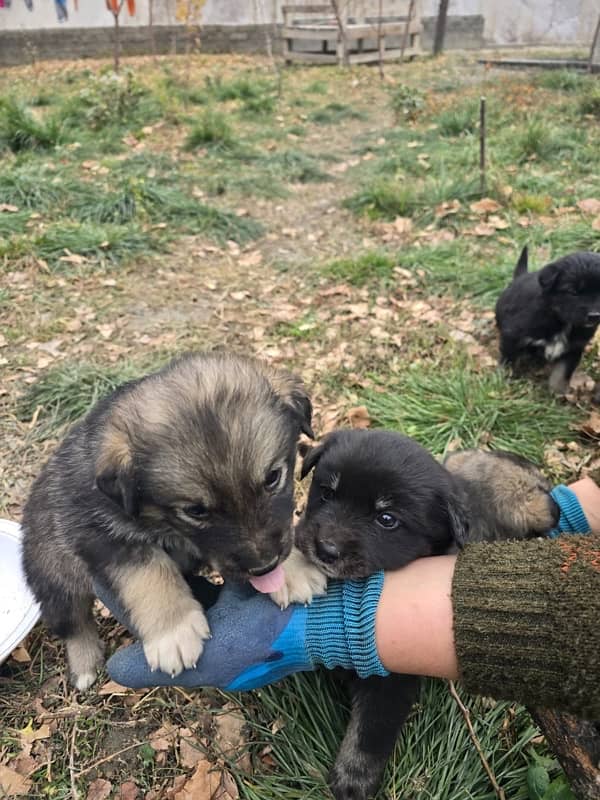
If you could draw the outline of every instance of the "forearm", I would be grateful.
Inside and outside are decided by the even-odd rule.
[[[590,478],[584,478],[568,486],[577,497],[593,533],[600,533],[600,487]]]

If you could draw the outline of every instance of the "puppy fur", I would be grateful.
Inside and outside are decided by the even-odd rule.
[[[600,254],[588,252],[577,252],[558,259],[536,272],[528,272],[528,252],[525,246],[515,268],[512,282],[499,297],[496,307],[496,320],[500,335],[501,363],[515,365],[524,358],[552,365],[548,387],[556,394],[564,394],[568,389],[570,379],[580,360],[585,347],[593,336],[600,322]]]
[[[175,675],[196,663],[209,632],[203,609],[193,597],[184,576],[198,570],[215,571],[237,582],[268,571],[288,556],[292,545],[293,473],[299,432],[310,434],[311,403],[299,378],[274,371],[254,360],[224,353],[189,355],[174,361],[158,372],[124,385],[96,405],[68,434],[35,481],[23,515],[23,562],[27,579],[42,608],[43,617],[52,631],[65,640],[73,682],[81,691],[93,683],[103,652],[92,617],[94,578],[113,589],[142,640],[150,666]]]
[[[303,463],[302,476],[314,470],[305,513],[297,527],[295,542],[309,563],[331,578],[361,578],[382,569],[397,569],[421,556],[442,554],[468,541],[533,536],[555,525],[558,511],[548,493],[550,487],[534,465],[512,454],[471,450],[449,456],[446,469],[412,439],[389,431],[336,431],[325,438],[322,443],[308,452]],[[352,700],[351,720],[328,781],[336,800],[365,800],[377,791],[386,764],[405,719],[417,697],[420,681],[416,676],[397,675],[361,680],[347,672]],[[297,575],[292,577],[296,584],[301,584]]]

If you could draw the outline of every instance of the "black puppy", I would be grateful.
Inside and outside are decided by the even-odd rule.
[[[557,507],[548,495],[549,486],[534,464],[505,453],[472,450],[454,454],[445,468],[414,440],[391,431],[335,431],[307,453],[302,466],[302,477],[315,469],[305,511],[296,529],[296,545],[308,560],[310,570],[316,567],[329,577],[351,579],[365,577],[381,569],[394,570],[420,557],[444,553],[466,542],[490,538],[526,538],[551,528],[557,521]],[[347,672],[352,698],[352,713],[348,729],[329,779],[335,800],[365,800],[376,791],[386,764],[405,719],[418,694],[419,677],[399,675],[361,679]],[[302,586],[298,573],[302,568],[295,560],[292,581]],[[515,511],[507,512],[506,503]]]
[[[584,348],[593,336],[600,321],[600,254],[588,252],[577,252],[558,259],[536,272],[528,273],[528,250],[524,247],[516,266],[511,284],[504,290],[496,304],[496,320],[500,335],[501,363],[514,365],[523,355],[553,365],[548,385],[555,394],[564,394],[568,389],[570,379],[581,358]]]

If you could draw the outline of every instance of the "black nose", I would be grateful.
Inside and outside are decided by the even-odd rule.
[[[316,540],[316,553],[320,560],[329,564],[334,562],[339,559],[340,555],[339,551],[336,545],[329,540]]]
[[[273,570],[277,565],[280,557],[275,557],[272,561],[267,564],[260,567],[250,568],[247,570],[250,575],[257,577],[261,576]]]
[[[591,311],[590,313],[589,311],[587,317],[589,321],[596,323],[596,322],[600,322],[600,312],[598,311]]]

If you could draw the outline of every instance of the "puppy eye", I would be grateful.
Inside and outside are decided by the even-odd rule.
[[[273,491],[278,487],[281,480],[282,474],[282,468],[276,468],[269,471],[265,477],[264,486],[268,491]]]
[[[321,486],[321,501],[326,502],[332,500],[335,496],[335,491],[331,487],[327,486]]]
[[[198,503],[193,505],[187,506],[183,508],[183,512],[188,516],[195,519],[206,519],[209,515],[209,511],[205,505],[201,503]]]
[[[395,529],[399,525],[399,521],[397,517],[389,512],[381,512],[376,518],[377,524],[386,529],[389,530]]]

